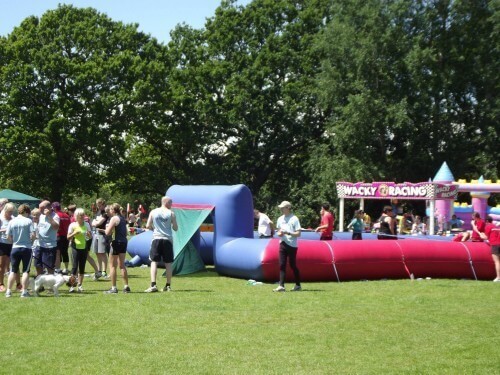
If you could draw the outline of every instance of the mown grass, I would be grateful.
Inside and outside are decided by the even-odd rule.
[[[131,268],[129,273],[132,294],[105,295],[101,293],[111,285],[105,281],[85,281],[85,294],[68,294],[65,287],[59,299],[46,295],[39,298],[21,299],[17,293],[10,299],[0,298],[1,320],[1,350],[0,373],[52,373],[67,372],[75,374],[101,373],[110,374],[333,374],[499,374],[500,287],[497,283],[459,280],[383,281],[335,283],[304,283],[304,292],[272,293],[273,285],[247,286],[246,281],[218,276],[212,269],[196,274],[174,278],[172,293],[146,294],[142,291],[148,287],[149,269]]]

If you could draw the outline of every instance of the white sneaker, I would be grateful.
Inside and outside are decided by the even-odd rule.
[[[148,293],[158,292],[157,286],[155,285],[156,286],[152,286],[146,289],[145,292]]]
[[[301,291],[302,289],[300,285],[295,285],[293,289],[291,290],[294,291]]]
[[[78,289],[78,293],[80,293],[84,292],[83,286],[79,285],[77,291]]]
[[[29,292],[27,291],[23,291],[25,292],[22,292],[20,297],[23,298],[33,297],[29,294]]]
[[[74,293],[75,291],[75,286],[74,288],[73,286],[69,288],[69,293]]]
[[[281,286],[276,287],[278,288],[273,289],[273,292],[284,292],[286,291],[285,287],[284,287],[280,285]]]
[[[492,281],[495,282],[500,282],[500,278],[496,278]]]
[[[6,289],[8,290],[6,291],[5,296],[6,298],[10,298],[12,295],[12,293],[10,289]]]

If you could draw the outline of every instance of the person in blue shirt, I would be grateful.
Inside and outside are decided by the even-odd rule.
[[[363,220],[364,212],[361,210],[357,210],[353,219],[347,227],[347,229],[353,228],[352,239],[353,240],[362,240],[362,232],[364,228],[364,224]]]
[[[22,262],[22,286],[21,297],[31,297],[27,289],[28,285],[32,251],[32,243],[35,238],[35,231],[32,220],[29,217],[31,211],[28,205],[24,204],[21,204],[18,209],[18,216],[9,222],[6,233],[8,240],[12,243],[11,262],[11,271],[8,280],[8,287],[6,293],[7,298],[11,297],[11,289],[13,286],[21,264]]]

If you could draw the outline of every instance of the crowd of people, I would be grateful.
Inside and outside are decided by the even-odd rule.
[[[28,205],[22,204],[18,207],[4,199],[0,199],[0,292],[5,292],[5,297],[11,297],[14,290],[19,290],[22,297],[31,297],[28,290],[30,267],[33,262],[35,266],[35,278],[41,275],[69,274],[75,277],[76,283],[70,286],[69,292],[84,292],[83,285],[87,261],[94,269],[93,280],[103,279],[110,280],[111,288],[104,293],[109,294],[118,294],[117,282],[118,270],[120,270],[124,293],[130,293],[127,270],[125,263],[128,229],[124,209],[117,203],[107,205],[103,198],[99,198],[96,202],[97,211],[92,222],[83,208],[71,205],[62,210],[59,202],[42,201],[37,208],[31,210]],[[153,240],[151,248],[151,287],[145,292],[156,292],[156,263],[163,260],[167,268],[167,283],[163,291],[171,291],[172,265],[173,260],[172,229],[177,231],[177,224],[174,213],[170,209],[173,201],[169,198],[164,197],[160,208],[152,211],[148,219],[147,228],[153,231]],[[91,250],[96,254],[97,263],[90,254]],[[7,287],[4,284],[4,278],[8,271]],[[70,253],[73,265],[70,271]],[[138,224],[135,219],[134,226]]]
[[[70,287],[69,292],[84,292],[85,267],[87,262],[94,268],[93,280],[110,279],[111,287],[105,294],[118,294],[117,281],[119,268],[123,282],[123,293],[129,293],[128,274],[125,263],[128,229],[130,218],[118,203],[107,205],[103,198],[96,200],[97,213],[91,222],[84,209],[71,205],[63,211],[59,202],[42,201],[33,211],[28,205],[22,204],[18,207],[4,199],[0,199],[0,292],[5,292],[5,297],[11,297],[13,290],[19,290],[22,297],[31,297],[28,290],[30,267],[33,260],[37,277],[44,274],[70,274],[78,281]],[[282,214],[275,223],[264,213],[254,210],[254,216],[258,221],[259,238],[271,238],[276,234],[280,240],[279,251],[280,280],[275,292],[285,292],[285,272],[288,263],[294,274],[295,284],[292,291],[301,291],[300,271],[297,266],[298,239],[303,231],[298,218],[292,211],[291,202],[284,201],[278,206]],[[171,291],[172,265],[174,259],[172,231],[179,230],[175,214],[171,208],[173,199],[163,196],[160,208],[152,210],[147,220],[146,229],[154,231],[150,250],[151,270],[151,285],[144,291],[150,293],[159,291],[155,281],[159,262],[165,262],[167,281],[162,291]],[[483,221],[478,213],[473,213],[471,222],[472,230],[459,233],[454,240],[479,242],[489,240],[496,271],[495,282],[500,282],[500,228],[494,225],[491,217]],[[391,205],[385,206],[378,221],[378,240],[397,239],[397,221]],[[323,203],[320,212],[320,225],[313,230],[321,233],[321,240],[332,240],[335,221],[335,216],[328,203]],[[348,228],[352,230],[352,240],[361,240],[367,223],[372,221],[363,210],[356,210]],[[426,234],[426,225],[419,216],[411,216],[411,234]],[[464,224],[453,215],[451,223],[457,229]],[[4,284],[4,278],[9,268],[7,288]],[[97,264],[88,252],[95,252]],[[71,253],[72,267],[68,272]],[[138,221],[134,217],[133,226]]]

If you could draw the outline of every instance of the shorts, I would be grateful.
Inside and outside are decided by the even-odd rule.
[[[323,241],[328,241],[333,239],[333,236],[332,235],[328,236],[321,235],[320,240]]]
[[[162,260],[166,263],[173,263],[174,259],[173,247],[172,242],[166,239],[154,239],[152,242],[149,257],[151,261],[158,262]]]
[[[0,243],[0,256],[8,256],[10,257],[13,245],[11,244],[4,243]]]
[[[492,245],[491,248],[491,253],[494,255],[500,256],[500,245]]]
[[[107,239],[105,235],[103,234],[97,234],[94,236],[92,248],[94,253],[99,254],[103,254],[109,252],[109,244]]]
[[[38,266],[42,268],[46,268],[49,270],[54,270],[55,268],[55,264],[57,247],[49,248],[40,247],[40,257],[38,257],[38,261],[36,262],[36,266]]]
[[[111,244],[111,248],[110,255],[117,255],[126,253],[127,245],[127,241],[123,242],[124,241],[119,241],[113,240]]]
[[[30,269],[31,262],[32,256],[32,250],[29,248],[13,248],[11,254],[11,272],[15,273],[19,273],[19,269],[22,261],[22,273],[29,273]]]

